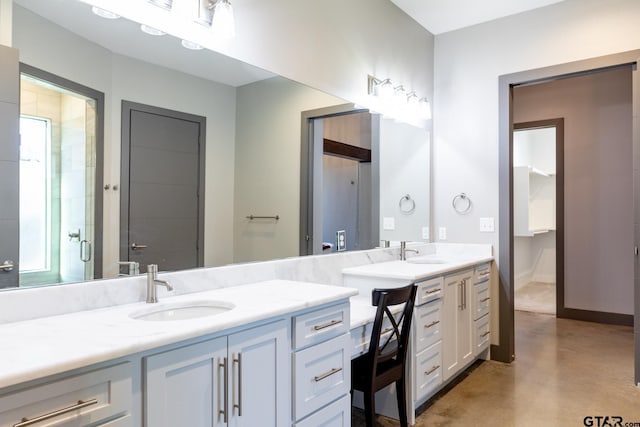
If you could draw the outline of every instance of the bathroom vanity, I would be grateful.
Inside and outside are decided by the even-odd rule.
[[[413,282],[418,286],[413,317],[407,368],[407,394],[409,422],[414,423],[416,409],[477,359],[488,359],[490,339],[490,298],[491,254],[446,252],[413,257],[407,259],[347,268],[343,269],[345,286],[357,288],[360,295],[351,298],[352,314],[352,349],[355,357],[367,350],[372,323],[366,322],[364,313],[376,313],[371,308],[371,291],[375,288],[388,288],[405,286]],[[376,412],[397,419],[398,415],[394,384],[376,393]],[[362,397],[358,393],[354,398],[355,405],[362,406]]]
[[[92,425],[96,426],[220,426],[293,425],[299,426],[317,425],[315,421],[340,416],[348,423],[350,412],[349,304],[347,299],[356,293],[354,289],[282,280],[275,280],[170,298],[158,304],[139,303],[9,324],[0,326],[0,336],[11,339],[2,343],[3,363],[0,369],[0,427]],[[214,306],[227,307],[220,313],[175,320],[164,320],[161,313]]]
[[[171,427],[179,425],[199,426],[268,426],[311,427],[321,425],[349,425],[351,416],[350,359],[366,351],[376,307],[371,307],[370,294],[373,287],[398,286],[415,281],[419,284],[411,346],[411,418],[415,408],[475,359],[486,356],[489,339],[488,306],[491,246],[426,244],[419,246],[421,257],[443,257],[444,263],[419,263],[419,258],[399,262],[398,247],[341,254],[304,257],[258,263],[159,274],[175,291],[158,288],[159,303],[145,304],[145,276],[0,293],[0,427],[122,426]],[[380,391],[379,413],[385,413],[385,391]]]

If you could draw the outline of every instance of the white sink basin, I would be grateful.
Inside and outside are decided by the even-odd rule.
[[[440,257],[430,255],[428,256],[423,256],[407,258],[406,262],[414,264],[444,264],[450,262],[450,260]]]
[[[233,309],[236,305],[220,301],[188,301],[188,302],[157,304],[141,309],[129,314],[129,318],[148,321],[166,321],[185,320],[216,315],[221,314]]]

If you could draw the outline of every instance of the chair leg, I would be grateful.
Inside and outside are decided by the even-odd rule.
[[[405,381],[404,376],[395,383],[396,387],[396,394],[398,406],[399,419],[401,427],[408,427],[407,413],[406,398],[406,392]]]
[[[364,408],[366,424],[367,427],[374,427],[375,413],[375,393],[370,389],[368,390],[364,390],[363,393]]]

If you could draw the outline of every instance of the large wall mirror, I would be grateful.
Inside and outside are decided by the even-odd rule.
[[[93,230],[93,238],[74,237],[76,230],[61,224],[55,238],[64,241],[69,252],[87,258],[90,247],[76,247],[82,240],[99,241],[95,236],[102,238],[102,278],[132,273],[122,253],[121,207],[123,175],[132,172],[122,168],[122,136],[127,120],[123,120],[123,101],[202,118],[206,121],[201,164],[204,180],[198,197],[203,198],[201,265],[212,266],[296,256],[300,255],[301,153],[301,115],[306,111],[346,105],[347,101],[211,51],[187,49],[180,40],[167,35],[155,36],[142,32],[139,24],[123,19],[105,19],[92,14],[90,6],[74,0],[13,0],[13,47],[18,48],[21,63],[92,89],[104,95],[104,131],[103,158],[94,160],[102,166],[102,226]],[[379,147],[367,147],[379,161],[379,235],[352,249],[364,249],[379,245],[379,239],[427,241],[429,236],[429,135],[426,131],[366,113],[371,128],[379,137]],[[326,166],[340,171],[331,185],[342,185],[335,180],[348,179],[345,191],[353,190],[354,173],[364,173],[367,161],[359,160],[361,166],[347,171],[334,153],[333,158],[325,159]],[[389,232],[389,217],[394,217],[396,234]],[[383,230],[382,218],[387,218],[387,230]],[[161,269],[170,262],[156,261]],[[28,247],[30,242],[21,240],[20,247]],[[355,145],[349,139],[337,143]],[[51,284],[66,281],[52,279]],[[157,167],[167,167],[158,160]]]

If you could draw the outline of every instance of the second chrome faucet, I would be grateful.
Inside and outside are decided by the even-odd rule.
[[[157,278],[158,270],[158,266],[155,264],[151,264],[147,266],[147,292],[146,303],[158,303],[157,290],[157,286],[165,286],[169,292],[174,289],[167,281],[161,280]]]

